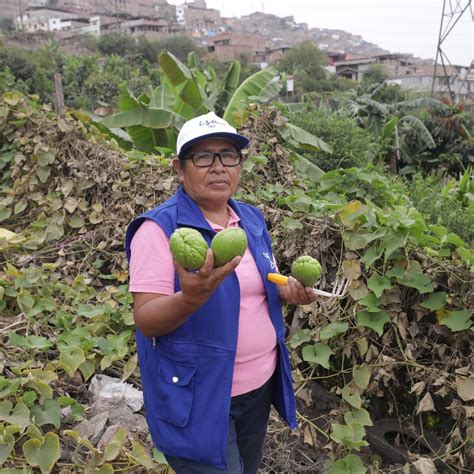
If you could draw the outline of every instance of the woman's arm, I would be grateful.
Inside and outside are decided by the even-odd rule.
[[[157,337],[172,332],[185,322],[189,316],[205,303],[222,280],[235,270],[242,257],[236,257],[220,268],[213,268],[214,260],[212,250],[209,248],[204,265],[196,273],[185,270],[178,262],[173,261],[177,273],[180,281],[181,291],[170,295],[137,292],[133,293],[134,303],[134,316],[135,324],[146,337]]]

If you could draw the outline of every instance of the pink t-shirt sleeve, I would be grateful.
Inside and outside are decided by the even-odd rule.
[[[160,226],[151,220],[146,220],[139,228],[132,239],[131,246],[129,292],[154,293],[168,295],[174,294],[174,274],[175,272],[171,253],[169,249],[169,242],[168,238]]]

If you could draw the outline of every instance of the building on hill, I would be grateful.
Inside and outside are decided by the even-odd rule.
[[[166,0],[155,0],[153,18],[162,18],[175,23],[177,22],[176,15],[176,9],[177,9],[176,5],[169,4]]]
[[[218,25],[221,21],[220,11],[216,9],[207,9],[205,0],[192,3],[186,3],[176,7],[176,17],[178,24],[186,28],[187,30],[204,32],[205,31],[215,31]]]
[[[226,62],[238,59],[243,55],[245,55],[252,61],[256,51],[265,51],[266,47],[266,39],[260,36],[254,35],[249,35],[234,33],[226,33],[224,34],[220,34],[210,37],[207,41],[207,48],[209,56],[215,57],[220,61]]]
[[[439,98],[446,98],[451,99],[449,91],[454,95],[454,101],[458,103],[464,103],[470,105],[474,105],[474,74],[470,74],[468,67],[453,65],[449,65],[444,69],[440,64],[436,70],[436,75],[434,65],[422,65],[415,68],[412,72],[404,74],[391,75],[386,82],[389,84],[395,84],[399,85],[404,89],[431,94],[432,89],[435,96]]]
[[[284,53],[291,49],[291,47],[287,45],[275,48],[268,47],[263,50],[255,52],[252,59],[252,63],[263,69],[271,64],[274,64],[280,60]]]
[[[106,25],[102,29],[102,33],[118,32],[135,37],[143,36],[152,41],[157,41],[176,33],[180,32],[180,28],[172,22],[162,18],[152,19],[154,18],[134,18],[136,19],[124,20],[117,20]]]
[[[72,21],[76,20],[80,18],[83,21],[88,21],[87,17],[59,9],[47,8],[29,8],[23,12],[23,14],[16,17],[15,20],[16,28],[29,33],[33,33],[41,31],[54,32],[72,29]]]
[[[408,74],[416,70],[416,64],[413,60],[412,55],[393,53],[395,54],[381,54],[370,57],[350,59],[346,57],[344,60],[335,60],[332,64],[335,68],[336,75],[342,77],[356,81],[361,81],[364,75],[370,68],[374,64],[378,64],[383,65],[389,75]]]

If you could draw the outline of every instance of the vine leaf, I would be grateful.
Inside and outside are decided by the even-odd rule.
[[[369,444],[362,439],[366,434],[363,426],[357,423],[353,423],[349,425],[344,425],[335,423],[331,424],[332,432],[330,436],[333,440],[350,448],[358,449],[363,446],[367,446]]]
[[[421,307],[432,310],[436,310],[440,309],[444,307],[446,301],[447,293],[445,292],[438,292],[431,294],[427,299],[420,304]]]
[[[23,429],[30,425],[30,411],[26,405],[21,402],[16,404],[12,411],[12,403],[8,400],[0,403],[0,420],[5,421],[10,424],[18,426]]]
[[[350,454],[345,457],[335,462],[331,467],[329,473],[332,474],[348,474],[346,473],[355,474],[364,474],[367,472],[363,462],[360,457],[354,454]]]
[[[380,298],[384,290],[392,288],[392,285],[390,279],[384,276],[374,275],[368,279],[367,284],[368,288],[379,298]]]
[[[330,367],[329,360],[330,356],[334,353],[328,345],[324,343],[317,343],[313,345],[309,345],[305,346],[302,350],[302,356],[304,361],[315,363],[320,365],[327,369],[331,368]]]
[[[364,305],[367,309],[365,310],[371,313],[377,313],[383,310],[381,309],[380,304],[380,299],[373,293],[368,293],[365,297],[359,300],[358,303]]]
[[[52,470],[56,462],[60,456],[60,444],[58,435],[52,432],[48,432],[43,439],[30,439],[23,444],[22,450],[28,463],[33,467],[39,467],[42,474],[47,474]]]
[[[49,399],[45,401],[43,408],[42,406],[36,405],[31,408],[32,419],[37,426],[42,426],[48,424],[52,424],[55,428],[59,429],[61,422],[61,407],[57,400]]]
[[[371,266],[374,262],[380,258],[384,250],[382,247],[378,246],[371,246],[367,251],[361,259],[361,260],[364,264],[367,267],[371,267]]]
[[[383,310],[379,312],[372,312],[364,311],[357,313],[356,318],[357,326],[361,326],[368,327],[376,332],[380,336],[382,336],[384,326],[390,319],[387,313]]]
[[[473,322],[471,313],[468,310],[454,311],[439,310],[436,312],[439,324],[445,325],[451,329],[451,331],[456,332],[468,329],[472,326]]]
[[[350,386],[346,385],[343,389],[342,391],[342,395],[343,399],[353,407],[359,409],[357,408],[361,408],[361,398],[359,394],[352,394],[351,391]]]
[[[371,374],[369,369],[367,365],[365,364],[363,365],[354,367],[353,372],[353,377],[354,381],[359,388],[363,389],[367,388],[368,385],[370,380],[370,376]]]
[[[290,343],[291,348],[295,349],[296,348],[300,345],[305,342],[309,342],[311,340],[310,329],[301,329],[296,332],[291,338],[289,343]]]
[[[343,334],[348,330],[349,326],[350,325],[346,322],[333,322],[321,330],[320,335],[320,339],[322,340],[326,340],[341,334]]]
[[[111,440],[107,444],[104,449],[104,454],[103,459],[106,461],[112,461],[116,459],[120,452],[127,438],[127,432],[122,428],[118,428]]]
[[[15,442],[15,438],[9,428],[13,427],[8,427],[4,429],[0,429],[0,465],[4,465],[3,464],[9,456],[13,449]]]
[[[349,425],[355,423],[359,424],[363,426],[373,426],[373,424],[368,411],[363,408],[353,408],[350,412],[346,412],[344,416],[344,420],[348,426]]]
[[[71,348],[65,348],[60,351],[60,366],[72,377],[81,364],[85,362],[86,360],[84,352],[80,347],[75,347]]]
[[[136,460],[139,464],[148,469],[152,469],[154,467],[154,463],[148,450],[144,445],[137,441],[132,440],[132,451],[130,454],[131,457]]]

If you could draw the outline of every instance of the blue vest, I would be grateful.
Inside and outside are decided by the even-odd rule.
[[[185,458],[222,469],[226,468],[226,447],[234,361],[236,353],[240,300],[240,289],[237,276],[234,272],[225,278],[206,303],[190,316],[181,326],[171,333],[155,338],[144,337],[136,328],[136,342],[143,388],[146,417],[152,438],[157,448],[166,454]],[[263,216],[257,208],[241,202],[230,200],[229,204],[240,217],[240,225],[246,232],[250,249],[262,279],[268,299],[269,314],[277,334],[278,358],[272,403],[291,428],[296,428],[296,412],[289,357],[285,344],[285,330],[278,291],[275,285],[267,280],[266,275],[272,270],[273,260],[270,239]],[[130,244],[133,236],[145,219],[150,219],[159,224],[168,237],[177,227],[191,227],[199,230],[209,245],[215,233],[208,224],[195,201],[180,188],[176,194],[160,206],[140,216],[129,225],[126,235],[126,256],[130,260]],[[180,291],[179,280],[175,272],[175,292]]]

